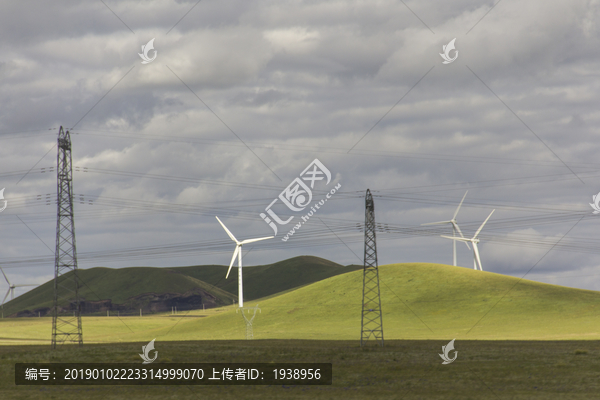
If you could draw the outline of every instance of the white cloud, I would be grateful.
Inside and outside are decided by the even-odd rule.
[[[340,178],[344,191],[322,211],[323,220],[352,226],[364,220],[364,191],[368,186],[376,195],[376,219],[411,234],[387,233],[379,248],[382,260],[448,262],[450,245],[436,236],[448,231],[423,234],[419,224],[451,217],[466,188],[470,190],[458,220],[471,235],[493,207],[498,209],[482,233],[482,261],[486,270],[513,274],[524,273],[576,222],[596,191],[598,98],[598,1],[500,3],[485,16],[494,3],[465,0],[441,2],[405,2],[419,19],[400,1],[263,1],[201,2],[170,31],[195,1],[105,1],[123,22],[100,2],[60,2],[31,8],[16,2],[0,6],[0,42],[4,50],[0,64],[0,172],[25,171],[40,162],[17,186],[21,173],[2,177],[7,199],[55,192],[55,176],[38,170],[56,164],[54,150],[39,161],[56,141],[56,127],[77,125],[73,135],[73,164],[108,171],[75,172],[75,193],[111,199],[93,205],[76,203],[77,233],[81,252],[214,239],[214,214],[225,215],[239,231],[271,231],[258,214],[316,157]],[[0,251],[0,261],[28,252],[46,256],[47,250],[15,217],[23,216],[46,243],[53,243],[55,227],[53,206],[13,208],[0,214],[11,231]],[[595,251],[595,221],[582,220],[563,240],[575,247],[552,250],[530,276],[543,280],[549,274],[568,273],[600,263]],[[307,245],[252,250],[257,264],[300,254],[314,254],[346,263],[358,262],[341,241],[315,222],[309,227],[317,232]],[[170,259],[152,257],[132,263],[159,265],[226,263],[227,252]],[[459,56],[453,64],[441,65],[441,47],[455,37]],[[140,46],[154,37],[158,56],[152,64],[141,65]],[[360,233],[340,227],[338,233],[360,255]],[[194,214],[171,213],[176,203],[204,208]],[[551,151],[555,151],[587,184],[582,184]],[[152,210],[140,209],[135,202],[161,202]],[[472,254],[461,247],[460,259],[469,267]],[[571,285],[589,287],[589,280],[574,277]],[[129,261],[114,261],[111,266],[129,266]],[[122,209],[122,198],[135,206]]]

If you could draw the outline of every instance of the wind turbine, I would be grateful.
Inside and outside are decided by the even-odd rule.
[[[451,223],[453,230],[453,236],[452,238],[456,237],[457,230],[463,239],[464,237],[457,223],[456,217],[465,198],[469,190],[467,190],[455,212],[452,219],[447,221],[443,221],[423,224],[421,226],[430,225],[444,224]],[[456,242],[455,240],[453,243],[453,266],[457,266]],[[470,249],[470,248],[467,242],[465,242],[466,246]]]
[[[468,242],[472,243],[474,256],[474,269],[477,270],[477,265],[479,266],[479,270],[482,271],[482,267],[479,253],[477,245],[480,241],[477,237],[480,232],[491,216],[495,210],[495,208],[482,224],[476,232],[473,238],[469,239],[462,237],[453,237],[441,235],[443,237],[451,239],[455,241],[459,241]]]
[[[9,281],[2,268],[0,266],[0,271],[4,277],[9,286],[9,287],[3,300],[1,305],[2,307],[2,318],[3,316],[3,305],[5,301],[9,294],[10,292],[12,301],[14,298],[14,289],[17,287],[33,286],[37,286],[39,285],[31,284],[23,284],[17,285],[13,284]]]
[[[268,239],[274,238],[274,236],[251,239],[244,240],[240,242],[235,237],[220,220],[218,217],[216,217],[218,221],[232,240],[236,243],[236,248],[234,252],[227,272],[226,279],[227,279],[230,272],[235,259],[238,255],[238,291],[239,307],[242,308],[243,306],[243,292],[242,269],[242,245],[263,240]]]

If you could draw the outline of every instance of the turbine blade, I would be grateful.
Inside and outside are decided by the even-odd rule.
[[[470,248],[468,243],[472,241],[472,239],[462,238],[457,237],[459,236],[451,236],[441,235],[439,236],[448,239],[457,240],[464,243]]]
[[[464,236],[457,223],[455,222],[453,222],[453,224],[456,229],[460,234],[463,239],[464,237]],[[470,250],[470,247],[466,241],[465,243],[469,250]]]
[[[5,296],[2,302],[2,306],[3,305],[10,292],[10,287],[7,291]]]
[[[468,190],[467,190],[461,201],[454,214],[453,219],[454,220],[455,220],[458,213],[466,196],[468,192]]]
[[[33,286],[37,286],[39,285],[31,284],[22,284],[18,285],[14,285],[14,287],[20,287]]]
[[[494,213],[495,209],[494,209],[482,224],[475,234],[473,238],[474,239],[476,238],[482,229],[483,227],[487,222],[493,213]]]
[[[10,286],[11,284],[4,272],[2,268],[0,266],[0,273],[1,271],[5,279],[9,285]]]
[[[469,242],[472,240],[470,239],[464,238],[452,236],[440,235],[441,237],[446,238],[463,242]]]
[[[239,243],[242,244],[246,244],[263,240],[274,238],[274,236],[269,236],[271,237],[265,237],[254,239],[248,239],[241,242]]]
[[[454,236],[440,235],[440,237],[446,238],[454,240],[457,240],[461,238],[459,238]]]
[[[241,248],[241,246],[239,245],[237,245],[232,257],[227,274],[226,275],[226,279],[227,279],[233,264],[237,255]]]
[[[464,236],[461,230],[458,225],[455,221],[452,221],[452,223],[455,228],[458,232],[463,239],[464,237]]]
[[[239,244],[238,240],[235,237],[227,228],[216,215],[216,218],[221,225],[232,240],[238,244]]]
[[[444,224],[448,223],[452,223],[452,221],[439,221],[441,222],[436,222],[421,224],[421,226],[431,225]]]
[[[480,257],[477,245],[477,243],[473,242],[473,246],[474,254],[475,259],[478,265],[480,270],[482,271],[482,269]]]

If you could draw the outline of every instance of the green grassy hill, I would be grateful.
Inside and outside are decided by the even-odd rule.
[[[80,289],[80,297],[89,302],[96,302],[111,299],[110,309],[127,309],[136,310],[140,307],[147,308],[149,303],[164,294],[195,294],[213,300],[206,303],[207,307],[228,305],[237,300],[237,268],[233,268],[229,278],[225,280],[226,266],[209,265],[199,266],[167,268],[135,267],[115,269],[100,267],[78,270],[79,276],[83,283]],[[244,268],[244,299],[251,300],[285,291],[339,274],[355,270],[361,266],[345,267],[327,260],[310,256],[301,256],[269,265]],[[4,315],[9,316],[25,310],[43,310],[51,307],[53,300],[53,281],[50,281],[4,304]],[[168,299],[174,304],[178,299]]]
[[[131,303],[133,298],[146,294],[150,296],[164,294],[180,294],[193,293],[208,297],[217,305],[231,304],[237,297],[232,294],[191,277],[170,269],[146,267],[136,267],[116,269],[99,267],[88,269],[82,269],[77,272],[82,284],[80,288],[80,297],[82,301],[95,302],[110,299],[113,306]],[[8,316],[26,310],[48,309],[53,305],[54,282],[52,280],[4,304],[4,315]],[[149,299],[141,299],[136,303],[136,307],[140,307],[139,303],[148,303]]]
[[[600,340],[600,292],[576,289],[534,282],[492,273],[438,264],[411,263],[380,266],[380,281],[385,339],[432,339],[448,341],[452,339],[529,340]],[[359,340],[362,291],[362,271],[353,271],[316,282],[281,294],[246,302],[246,306],[253,306],[258,303],[261,310],[253,321],[255,339],[300,339]],[[241,314],[230,306],[206,310],[183,312],[178,315],[159,315],[139,317],[83,317],[84,342],[147,342],[155,337],[159,341],[198,340],[228,340],[245,338],[245,324]],[[49,342],[50,318],[12,318],[0,320],[0,344],[29,343],[45,343]]]
[[[346,267],[328,260],[312,256],[300,256],[268,265],[243,267],[244,301],[261,298],[316,282],[334,276],[363,268],[363,266],[353,265]],[[171,269],[211,284],[230,293],[237,293],[238,289],[237,276],[237,268],[233,267],[228,279],[225,279],[227,267],[219,266],[194,266],[190,267],[179,267]]]
[[[438,264],[413,263],[380,266],[380,274],[384,335],[390,339],[548,339],[600,339],[600,319],[596,316],[600,310],[600,292],[575,289],[529,281],[492,273]],[[254,338],[355,339],[360,338],[360,324],[362,289],[362,271],[356,271],[320,281],[310,285],[260,302],[261,312],[254,321]],[[242,317],[233,311],[179,324],[160,340],[244,338],[244,323]]]

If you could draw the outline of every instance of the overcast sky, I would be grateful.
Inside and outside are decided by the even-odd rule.
[[[496,210],[479,236],[483,270],[572,287],[600,290],[600,222],[589,204],[600,189],[600,93],[599,0],[570,0],[326,1],[170,0],[16,1],[0,3],[0,186],[9,205],[0,215],[3,228],[0,263],[13,283],[42,283],[53,277],[56,222],[56,138],[59,125],[70,131],[72,137],[77,245],[80,268],[228,264],[235,246],[214,218],[218,214],[239,240],[272,235],[274,230],[259,216],[317,158],[332,176],[314,183],[312,205],[338,184],[340,188],[286,242],[281,239],[310,210],[294,211],[277,199],[271,210],[290,224],[278,226],[277,238],[244,246],[244,265],[259,265],[307,253],[346,265],[363,263],[364,194],[368,187],[375,197],[379,264],[406,262],[452,263],[452,241],[439,235],[453,235],[450,225],[421,227],[422,223],[450,220],[464,194],[469,190],[457,219],[465,236],[470,238],[492,210]],[[473,268],[473,251],[458,243],[458,266]],[[442,48],[455,38],[455,49],[447,53],[453,62],[443,65]],[[146,65],[138,54],[152,38],[154,43]]]

